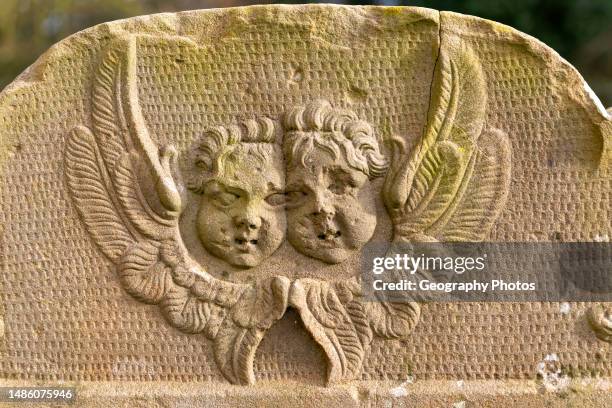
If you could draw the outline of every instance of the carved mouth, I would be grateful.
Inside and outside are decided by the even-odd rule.
[[[238,249],[241,252],[246,253],[250,253],[255,251],[258,243],[258,239],[235,238],[234,241],[234,248]]]
[[[340,237],[342,235],[341,232],[342,231],[338,231],[332,232],[334,231],[330,231],[328,232],[322,233],[316,236],[320,240],[328,241],[333,240]]]
[[[230,249],[230,245],[228,243],[224,242],[214,241],[210,241],[209,244],[210,245],[218,250],[222,250],[225,251]]]
[[[341,231],[329,231],[316,235],[316,239],[311,240],[315,248],[321,248],[330,249],[337,248],[343,245],[341,239],[342,235]]]

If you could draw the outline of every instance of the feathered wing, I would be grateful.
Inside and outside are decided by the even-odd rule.
[[[307,278],[297,280],[292,287],[291,298],[291,304],[297,307],[304,325],[324,351],[328,359],[328,367],[327,380],[329,384],[334,384],[357,379],[361,373],[362,363],[372,341],[373,335],[366,309],[367,305],[360,297],[361,287],[354,279],[343,283],[332,283]]]
[[[255,381],[252,365],[256,349],[266,330],[285,313],[289,283],[286,278],[274,277],[255,284],[236,284],[217,279],[208,273],[190,257],[182,242],[178,226],[182,203],[181,186],[176,184],[172,168],[176,159],[176,151],[171,147],[159,149],[149,136],[138,101],[136,74],[136,37],[127,35],[113,41],[101,61],[93,83],[92,108],[92,129],[80,126],[72,130],[68,138],[65,153],[65,172],[68,186],[77,209],[87,230],[99,248],[115,266],[122,285],[129,294],[142,302],[158,305],[166,319],[176,328],[187,333],[203,333],[214,342],[215,359],[225,377],[233,383],[249,384]]]
[[[454,36],[443,34],[439,58],[435,68],[430,106],[425,133],[415,148],[408,152],[402,138],[390,139],[392,156],[389,170],[383,188],[383,197],[394,226],[394,242],[388,255],[412,242],[459,241],[481,241],[489,231],[505,201],[510,181],[510,146],[503,132],[485,128],[486,87],[484,75],[478,60],[471,49]],[[420,319],[420,305],[416,302],[395,303],[386,301],[378,292],[379,302],[366,302],[361,295],[360,285],[355,282],[352,286],[348,283],[336,285],[332,302],[308,301],[308,295],[304,295],[305,303],[310,306],[303,321],[318,330],[319,340],[341,379],[355,378],[355,366],[361,366],[364,350],[375,336],[387,339],[407,339]],[[326,293],[324,289],[311,284],[305,292]],[[345,335],[344,343],[340,341],[340,334]],[[339,296],[348,291],[352,296]],[[342,362],[342,356],[352,365]],[[427,271],[418,271],[422,276]],[[399,274],[395,280],[403,278]]]
[[[401,138],[390,139],[392,155],[390,167],[383,188],[383,197],[394,226],[394,238],[398,249],[411,241],[416,242],[446,240],[482,240],[488,232],[505,200],[509,183],[510,149],[505,135],[498,131],[485,129],[486,86],[483,72],[475,54],[456,37],[444,35],[438,61],[435,70],[430,106],[425,133],[415,148],[409,152]],[[420,319],[420,305],[416,302],[395,303],[387,301],[377,292],[378,301],[365,300],[358,279],[332,284],[302,278],[293,287],[291,303],[298,306],[304,324],[324,350],[329,360],[328,382],[335,383],[358,378],[365,354],[375,336],[385,339],[405,340],[412,332]]]
[[[360,281],[356,278],[335,282],[328,282],[306,278],[295,281],[292,287],[290,303],[297,308],[305,327],[324,351],[328,359],[328,367],[327,380],[330,385],[360,379],[363,361],[375,336],[387,339],[404,339],[412,332],[418,321],[420,313],[419,305],[414,302],[405,303],[373,302],[364,298]]]
[[[472,50],[456,36],[445,33],[442,37],[440,53],[435,69],[427,125],[423,137],[412,151],[408,152],[402,139],[393,137],[390,141],[392,158],[383,191],[384,200],[394,225],[396,239],[418,242],[429,241],[482,241],[490,230],[506,200],[510,181],[510,147],[507,137],[501,131],[486,128],[486,82],[478,59]]]

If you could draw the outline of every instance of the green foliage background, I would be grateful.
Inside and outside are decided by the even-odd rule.
[[[414,5],[475,15],[508,24],[545,42],[576,66],[607,107],[612,105],[612,0],[416,0],[412,1],[380,0],[369,4],[392,5]],[[233,0],[210,1],[202,0],[0,0],[0,89],[9,83],[52,44],[77,31],[102,22],[144,14],[202,8],[234,6],[259,3],[274,3],[266,1],[261,2]],[[368,4],[364,2],[348,0],[335,2],[347,4]],[[292,3],[292,0],[279,3]]]

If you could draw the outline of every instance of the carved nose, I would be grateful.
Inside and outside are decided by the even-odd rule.
[[[319,197],[315,203],[314,210],[311,216],[318,231],[317,238],[320,240],[333,240],[340,237],[341,233],[334,221],[335,215],[335,208],[329,201],[322,197]]]
[[[321,228],[326,229],[330,229],[333,224],[335,214],[333,210],[323,209],[311,214],[312,219],[316,225],[317,225]]]
[[[239,228],[243,228],[252,231],[257,231],[261,226],[261,218],[256,216],[249,215],[245,216],[238,216],[234,217],[234,222],[235,226]]]
[[[319,196],[315,202],[314,211],[312,215],[327,221],[331,221],[335,215],[335,211],[333,205],[327,200]]]

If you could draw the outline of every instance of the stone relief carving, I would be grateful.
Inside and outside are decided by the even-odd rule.
[[[267,329],[284,314],[287,304],[289,282],[287,278],[277,277],[248,284],[232,283],[215,278],[194,261],[186,251],[178,230],[178,222],[183,203],[178,182],[171,168],[176,161],[176,152],[170,145],[158,149],[149,136],[139,108],[135,77],[136,42],[134,37],[126,36],[113,42],[100,64],[94,83],[92,106],[92,129],[78,127],[70,133],[65,154],[67,182],[78,210],[89,232],[102,251],[115,265],[122,284],[126,291],[140,301],[158,305],[170,324],[187,333],[204,333],[213,343],[215,357],[221,371],[231,383],[245,384],[254,382],[252,363],[256,348]],[[243,256],[227,256],[237,262],[257,262],[257,255]]]
[[[376,225],[375,206],[369,179],[383,175],[387,167],[387,162],[381,152],[372,126],[366,122],[357,118],[356,114],[350,111],[335,109],[326,101],[318,100],[305,105],[292,108],[284,117],[285,134],[283,144],[287,166],[287,192],[289,199],[287,210],[289,242],[301,253],[329,263],[339,263],[346,259],[350,252],[359,250],[372,236]]]
[[[245,267],[252,267],[259,264],[279,247],[285,236],[286,224],[284,208],[284,183],[283,158],[279,146],[275,144],[276,128],[273,121],[265,117],[259,121],[253,120],[247,121],[240,126],[216,127],[205,133],[197,146],[192,160],[196,167],[188,183],[190,190],[203,195],[198,215],[198,233],[202,243],[209,252],[233,265]]]
[[[434,79],[427,125],[423,138],[413,150],[408,152],[402,138],[393,138],[391,166],[387,175],[383,193],[385,203],[394,225],[396,239],[421,242],[436,241],[480,241],[485,238],[506,200],[510,181],[511,150],[507,137],[499,130],[488,128],[485,123],[486,103],[486,83],[479,62],[470,49],[463,45],[457,37],[444,34]]]
[[[407,339],[419,320],[419,303],[365,302],[359,277],[345,280],[302,278],[289,279],[280,270],[276,276],[239,283],[219,278],[190,256],[179,230],[179,219],[185,207],[186,188],[201,196],[195,229],[207,253],[239,268],[253,268],[273,255],[285,239],[301,254],[332,265],[343,262],[370,240],[377,222],[374,207],[375,194],[382,195],[394,227],[393,242],[483,240],[504,204],[510,181],[510,146],[503,132],[485,126],[486,86],[478,60],[456,37],[444,35],[433,81],[430,110],[424,135],[414,149],[409,150],[401,137],[387,135],[391,159],[386,158],[373,126],[352,112],[336,108],[326,100],[315,100],[280,113],[282,125],[266,117],[208,129],[189,154],[194,169],[186,177],[185,189],[177,162],[177,151],[171,146],[157,146],[150,137],[139,106],[136,73],[136,36],[126,35],[113,40],[103,56],[93,84],[91,129],[79,125],[69,136],[65,153],[65,176],[76,207],[90,236],[113,264],[126,291],[141,302],[158,305],[169,324],[186,333],[202,333],[212,341],[217,365],[230,383],[251,384],[255,381],[252,365],[257,346],[269,328],[292,306],[297,309],[305,326],[327,355],[329,384],[360,378],[362,363],[375,336],[385,339]],[[385,176],[383,191],[375,191],[371,179]]]

